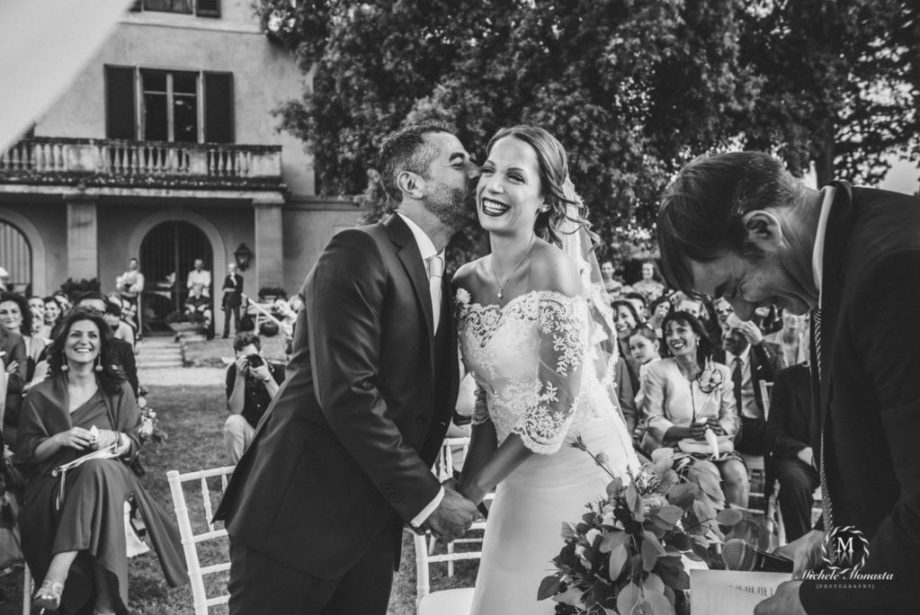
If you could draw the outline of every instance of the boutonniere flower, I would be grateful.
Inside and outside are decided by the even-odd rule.
[[[468,305],[471,300],[471,296],[469,292],[463,288],[458,288],[455,295],[456,300],[458,304],[464,305]]]
[[[718,370],[711,359],[707,359],[701,372],[697,379],[700,390],[704,393],[711,393],[722,385],[724,378],[722,371]]]

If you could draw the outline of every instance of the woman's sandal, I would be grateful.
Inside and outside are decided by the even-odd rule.
[[[32,602],[31,609],[32,615],[48,615],[57,612],[60,607],[61,598],[64,587],[64,583],[57,583],[45,580],[35,594]]]

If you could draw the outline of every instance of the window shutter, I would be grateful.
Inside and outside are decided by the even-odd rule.
[[[135,72],[133,68],[123,67],[105,66],[106,105],[106,137],[114,139],[136,139],[136,132],[135,111],[136,107],[135,96]]]
[[[234,143],[234,113],[233,90],[233,73],[222,73],[204,72],[205,121],[205,141],[219,143]]]
[[[196,13],[198,16],[211,17],[220,17],[220,0],[197,0],[196,7]]]

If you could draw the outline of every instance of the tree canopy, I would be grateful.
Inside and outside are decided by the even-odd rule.
[[[284,128],[303,139],[314,156],[319,189],[322,194],[360,194],[379,209],[380,193],[371,172],[382,137],[406,123],[437,119],[452,125],[469,150],[482,158],[488,138],[499,128],[520,123],[540,124],[557,136],[569,152],[572,179],[591,210],[598,231],[609,238],[630,223],[648,228],[653,222],[660,192],[679,167],[703,152],[747,147],[776,152],[799,176],[815,162],[821,181],[838,172],[856,180],[877,180],[884,167],[882,156],[898,150],[919,156],[917,107],[920,96],[920,22],[914,0],[760,0],[546,0],[377,0],[361,2],[326,0],[261,0],[260,11],[267,32],[295,52],[304,72],[312,75],[312,88],[280,109]]]

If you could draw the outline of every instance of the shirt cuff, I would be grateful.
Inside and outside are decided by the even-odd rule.
[[[439,506],[445,495],[445,491],[443,487],[441,487],[438,493],[432,501],[424,508],[419,512],[417,516],[412,519],[410,523],[413,527],[418,528],[425,522],[436,509]]]

